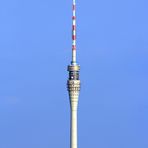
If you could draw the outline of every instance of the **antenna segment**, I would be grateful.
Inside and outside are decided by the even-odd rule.
[[[73,0],[72,11],[72,64],[75,65],[76,63],[76,5],[75,0]]]

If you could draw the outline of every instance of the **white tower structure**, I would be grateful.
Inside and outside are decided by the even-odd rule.
[[[70,136],[71,134],[70,141],[70,148],[77,148],[77,114],[78,100],[80,88],[80,84],[79,75],[80,66],[77,64],[76,59],[76,5],[75,0],[73,0],[72,11],[72,59],[71,63],[68,67],[69,74],[69,78],[67,82],[67,84],[69,95],[70,102],[71,114],[71,131]]]

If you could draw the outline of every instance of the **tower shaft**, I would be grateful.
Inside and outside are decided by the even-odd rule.
[[[77,148],[77,110],[72,110],[71,113],[71,137],[70,141],[71,145],[71,148]]]
[[[71,122],[70,137],[70,148],[77,148],[77,116],[78,100],[80,88],[80,80],[68,80],[68,84],[69,96],[70,100],[71,116]]]

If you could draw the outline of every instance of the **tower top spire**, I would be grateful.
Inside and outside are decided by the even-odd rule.
[[[76,4],[75,0],[73,0],[72,9],[72,60],[71,64],[74,65],[76,65]]]

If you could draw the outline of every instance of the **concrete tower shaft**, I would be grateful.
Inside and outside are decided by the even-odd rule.
[[[70,65],[69,67],[68,65],[69,77],[69,78],[67,82],[67,85],[69,93],[70,104],[71,110],[71,135],[70,146],[71,144],[70,148],[77,148],[77,115],[78,101],[80,89],[79,71],[80,67],[77,65]]]

